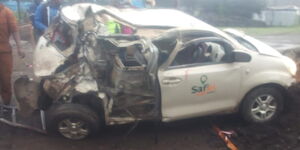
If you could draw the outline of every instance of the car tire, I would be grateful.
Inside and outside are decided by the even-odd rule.
[[[57,133],[68,139],[75,140],[81,140],[86,138],[97,133],[101,127],[100,119],[99,115],[90,108],[87,106],[79,104],[61,104],[56,106],[52,106],[48,112],[46,117],[47,123],[46,121],[47,130],[52,133]]]
[[[242,108],[241,109],[243,117],[247,122],[254,123],[267,123],[273,121],[281,112],[283,108],[283,97],[281,93],[278,89],[271,87],[261,87],[256,89],[255,89],[248,94],[242,104]]]

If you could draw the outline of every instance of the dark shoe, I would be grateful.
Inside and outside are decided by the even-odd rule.
[[[11,106],[8,106],[4,105],[5,106],[1,105],[3,106],[0,106],[0,118],[6,118],[6,119],[11,117],[12,112],[12,108],[9,107]]]
[[[10,108],[2,107],[1,110],[3,114],[11,114],[12,113],[12,109]]]

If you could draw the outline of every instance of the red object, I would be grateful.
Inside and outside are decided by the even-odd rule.
[[[134,33],[132,28],[131,28],[127,26],[122,26],[122,34],[133,34]]]
[[[231,150],[238,150],[238,148],[233,144],[229,138],[233,133],[234,135],[234,132],[230,131],[224,131],[220,130],[217,126],[213,126],[214,131],[216,132],[221,139],[225,142],[227,147]]]

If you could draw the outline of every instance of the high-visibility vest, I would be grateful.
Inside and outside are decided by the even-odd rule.
[[[121,33],[121,28],[120,24],[114,21],[108,21],[106,24],[106,26],[108,30],[108,32],[112,34]]]

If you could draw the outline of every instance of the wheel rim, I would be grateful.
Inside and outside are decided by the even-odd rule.
[[[270,118],[274,116],[274,115],[277,110],[277,103],[275,99],[272,95],[262,95],[257,97],[251,107],[251,113],[253,116],[255,118],[261,121],[269,120]]]
[[[82,139],[88,136],[90,131],[86,122],[78,119],[72,119],[68,118],[59,122],[58,127],[58,131],[65,137],[70,139],[77,140]]]

